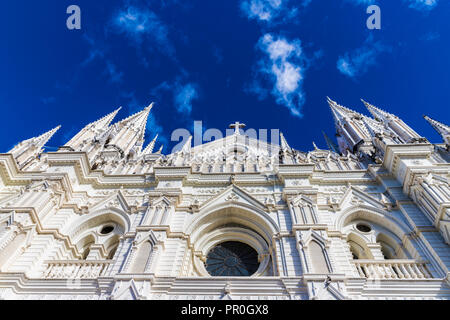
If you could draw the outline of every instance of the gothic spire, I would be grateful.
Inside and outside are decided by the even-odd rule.
[[[58,126],[44,133],[39,136],[25,140],[21,142],[8,152],[13,155],[20,167],[22,167],[26,164],[32,159],[36,158],[43,150],[45,145],[51,138],[60,128],[62,126]]]
[[[154,148],[156,143],[157,137],[158,139],[158,134],[156,134],[156,136],[154,138],[146,147],[142,152],[142,154],[149,154],[153,153]]]
[[[447,145],[450,145],[450,127],[429,117],[424,115],[425,120],[441,135]]]
[[[121,109],[123,107],[119,107],[119,108],[108,114],[98,120],[94,122],[87,126],[97,127],[100,128],[104,128],[108,127],[117,114]]]
[[[292,150],[288,143],[287,142],[282,132],[280,132],[280,144],[282,151],[287,151],[292,152]]]
[[[68,142],[64,145],[71,148],[74,150],[78,151],[78,149],[82,148],[85,142],[90,141],[96,138],[96,136],[105,132],[114,118],[121,109],[120,107],[114,111],[95,121],[87,125]]]
[[[333,114],[337,135],[337,140],[341,153],[345,153],[347,149],[353,152],[355,147],[359,147],[362,141],[370,139],[370,134],[365,126],[363,121],[361,121],[365,116],[348,108],[344,107],[327,97],[327,100]]]
[[[151,104],[141,111],[137,112],[122,120],[117,123],[118,124],[126,125],[132,123],[133,127],[140,127],[145,130],[146,121],[149,114],[149,113],[153,107],[154,103],[151,103]],[[143,126],[144,128],[141,127]]]
[[[418,141],[422,142],[426,142],[426,139],[423,138],[397,116],[380,109],[365,101],[362,98],[361,100],[372,115],[374,119],[382,122],[384,128],[390,130],[398,139],[398,143],[413,143]],[[366,121],[367,124],[371,121]]]
[[[336,102],[327,97],[327,101],[330,107],[335,120],[335,124],[338,125],[343,119],[350,118],[356,116],[362,117],[360,116],[363,116],[359,113],[355,111],[340,105]]]
[[[132,115],[120,121],[114,125],[114,129],[112,133],[112,138],[108,145],[119,149],[126,155],[130,150],[135,149],[133,150],[139,149],[135,152],[139,152],[142,147],[144,141],[144,137],[146,125],[149,113],[153,106],[153,103],[147,107],[143,110]]]
[[[370,135],[373,137],[378,133],[381,133],[383,130],[383,125],[375,120],[371,118],[364,116],[362,119],[363,122]]]
[[[361,100],[371,114],[376,120],[385,121],[391,118],[395,118],[396,116],[385,111],[376,107],[373,105],[361,99]]]

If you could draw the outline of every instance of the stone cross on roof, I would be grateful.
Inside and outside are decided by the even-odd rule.
[[[244,128],[246,125],[243,123],[241,123],[237,121],[234,123],[229,125],[230,128],[234,128],[235,130],[234,134],[239,134],[239,130],[240,128]]]

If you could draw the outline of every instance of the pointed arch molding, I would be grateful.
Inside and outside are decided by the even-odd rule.
[[[305,265],[309,273],[314,266],[314,262],[312,260],[310,249],[311,247],[311,243],[314,242],[318,244],[322,251],[323,258],[325,262],[328,273],[333,273],[333,269],[334,270],[332,261],[331,261],[329,252],[331,244],[331,241],[324,237],[315,230],[310,229],[303,234],[302,238],[299,242],[299,249],[302,250],[308,251],[309,261],[305,261]]]
[[[247,212],[248,216],[248,221],[251,215],[261,221],[270,236],[279,232],[279,227],[273,218],[270,216],[268,208],[258,200],[240,188],[233,184],[220,193],[200,205],[195,217],[187,228],[186,233],[191,235],[206,217],[218,211],[230,208],[234,208],[243,212]]]
[[[304,238],[301,241],[301,246],[307,249],[311,241],[316,241],[319,245],[325,249],[329,248],[331,244],[331,241],[325,238],[318,233],[314,230],[310,229],[304,234]]]
[[[388,211],[370,206],[360,204],[358,205],[349,207],[342,212],[338,217],[335,222],[335,226],[336,230],[342,231],[346,224],[348,224],[351,220],[356,219],[366,219],[370,221],[374,222],[384,227],[392,232],[401,240],[405,235],[410,234],[413,230],[408,224],[395,217]]]
[[[356,187],[352,185],[350,185],[345,192],[341,199],[337,204],[337,210],[344,209],[350,206],[361,204],[364,204],[376,208],[384,210],[388,210],[394,208],[395,204],[388,201],[387,197],[384,197],[385,200],[381,201],[368,194],[367,192],[363,191]]]
[[[77,236],[78,232],[81,232],[84,225],[85,225],[90,221],[99,220],[95,223],[99,223],[106,222],[111,220],[118,223],[123,229],[123,234],[127,233],[130,229],[131,225],[131,221],[128,214],[124,210],[114,207],[104,207],[106,208],[101,208],[95,211],[90,212],[89,215],[85,215],[76,220],[72,225],[71,223],[72,228],[68,229],[65,233],[69,235],[72,240]]]

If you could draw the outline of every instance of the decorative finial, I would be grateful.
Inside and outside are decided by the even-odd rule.
[[[314,147],[315,150],[319,150],[319,149],[315,143],[314,140],[312,143]]]
[[[240,128],[244,128],[246,125],[243,123],[239,123],[241,122],[237,121],[234,123],[229,125],[230,128],[234,128],[235,129],[234,134],[240,134],[239,130]]]

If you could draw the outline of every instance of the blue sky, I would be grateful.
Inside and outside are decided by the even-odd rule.
[[[194,120],[202,120],[204,129],[217,128],[224,131],[229,124],[238,120],[255,129],[281,129],[292,147],[303,151],[312,150],[312,140],[320,147],[326,147],[321,131],[332,137],[335,131],[332,117],[326,102],[326,95],[350,108],[367,114],[360,98],[399,116],[415,130],[433,142],[441,142],[440,138],[421,116],[425,114],[450,125],[450,58],[450,2],[442,0],[229,0],[225,1],[189,0],[142,1],[122,0],[52,0],[28,1],[16,0],[3,3],[0,13],[0,103],[2,110],[0,151],[5,152],[20,141],[39,134],[61,124],[62,128],[48,144],[50,150],[62,145],[86,124],[123,105],[117,119],[123,118],[155,102],[147,128],[148,134],[147,142],[158,132],[160,137],[158,144],[165,143],[164,153],[168,153],[178,141],[170,141],[173,130],[184,127],[192,131]],[[66,25],[66,8],[73,3],[81,7],[81,30],[67,30]],[[368,30],[366,7],[376,3],[381,9],[381,30]]]

